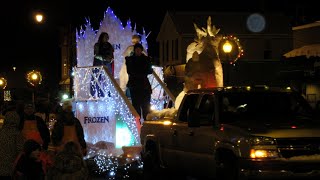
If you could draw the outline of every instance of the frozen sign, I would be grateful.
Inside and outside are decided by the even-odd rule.
[[[108,116],[106,117],[84,117],[84,124],[93,123],[104,123],[109,122],[109,118]]]
[[[95,143],[99,141],[115,142],[116,141],[115,137],[116,133],[116,122],[114,113],[108,104],[104,101],[88,101],[86,102],[77,102],[76,104],[76,108],[78,109],[77,113],[77,117],[80,121],[83,127],[86,141],[89,142]]]
[[[76,34],[77,52],[77,67],[81,67],[92,66],[93,62],[93,54],[94,56],[93,48],[95,43],[96,43],[101,32],[107,32],[109,35],[109,41],[113,46],[115,50],[114,55],[115,59],[114,60],[114,73],[115,79],[118,79],[120,75],[119,74],[121,67],[124,61],[124,57],[123,54],[126,48],[131,45],[131,41],[132,35],[137,34],[141,34],[141,40],[142,44],[147,51],[148,49],[147,36],[144,31],[141,33],[136,32],[136,27],[132,28],[131,22],[129,19],[124,27],[121,22],[109,7],[104,14],[104,18],[101,22],[98,30],[94,30],[91,26],[90,22],[88,20],[86,25],[80,29],[79,33]]]
[[[135,139],[134,132],[130,128],[133,124],[128,125],[121,113],[119,112],[115,114],[116,111],[114,111],[112,106],[104,101],[91,101],[89,102],[77,102],[76,105],[77,110],[76,113],[77,118],[79,119],[82,125],[84,130],[85,138],[86,142],[90,142],[94,144],[100,141],[110,142],[114,143],[117,148],[121,148],[123,146],[128,146],[136,144]]]
[[[100,141],[112,142],[118,147],[134,145],[139,143],[139,129],[140,124],[138,115],[129,101],[126,97],[113,77],[106,71],[105,67],[83,67],[74,69],[74,87],[75,109],[75,116],[81,121],[84,131],[86,141],[94,144]]]

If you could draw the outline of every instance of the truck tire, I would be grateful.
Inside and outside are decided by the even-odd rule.
[[[228,153],[224,153],[219,155],[218,155],[216,159],[216,179],[219,180],[238,180],[239,178],[239,170],[237,158],[232,154]]]
[[[147,174],[152,173],[152,174],[158,171],[160,166],[159,161],[159,159],[157,147],[155,142],[148,142],[146,145],[145,151],[142,156],[143,166],[143,172]]]

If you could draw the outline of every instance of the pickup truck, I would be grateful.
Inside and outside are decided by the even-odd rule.
[[[277,177],[318,177],[320,170],[320,120],[303,96],[287,88],[282,88],[263,86],[256,87],[248,86],[244,87],[228,87],[208,89],[200,89],[188,91],[184,97],[174,117],[152,118],[143,122],[141,129],[142,158],[144,163],[144,171],[151,173],[160,168],[168,168],[195,176],[220,179],[236,179],[252,177],[272,178]]]

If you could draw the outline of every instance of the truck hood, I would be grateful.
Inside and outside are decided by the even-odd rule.
[[[272,122],[268,121],[261,120],[261,121],[258,120],[254,121],[250,120],[246,121],[238,121],[233,123],[228,127],[232,127],[236,129],[239,129],[251,135],[262,136],[266,136],[275,138],[304,137],[320,137],[320,121],[313,120],[309,119],[294,119],[290,121],[281,121],[281,119],[277,120],[273,120]]]

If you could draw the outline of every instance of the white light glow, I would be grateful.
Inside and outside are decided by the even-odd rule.
[[[131,140],[131,134],[130,130],[126,127],[121,127],[123,128],[117,128],[116,131],[116,148],[121,148],[123,146],[130,146]]]
[[[63,94],[62,97],[63,100],[65,100],[69,98],[68,94]]]
[[[224,43],[223,47],[223,51],[226,53],[230,53],[232,50],[232,46],[228,40]]]
[[[42,22],[43,20],[43,15],[41,14],[37,14],[35,17],[36,21],[38,22]]]
[[[34,74],[32,74],[31,78],[33,79],[31,80],[35,80],[39,77],[38,76],[35,72]]]

